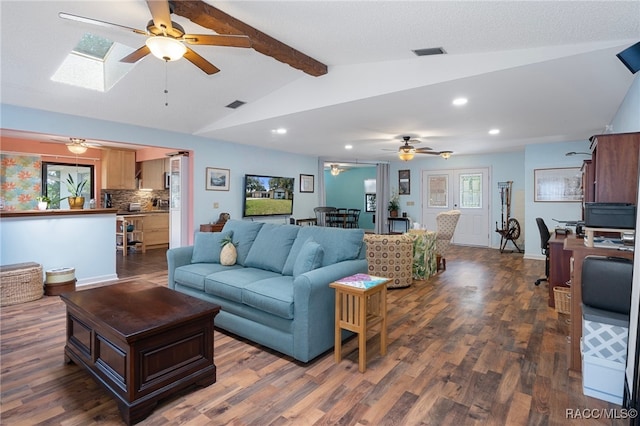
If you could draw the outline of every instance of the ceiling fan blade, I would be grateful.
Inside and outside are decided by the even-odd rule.
[[[197,45],[211,45],[218,46],[239,47],[248,48],[252,47],[252,43],[249,37],[242,35],[212,35],[190,34],[186,34],[182,37],[184,41],[190,44]]]
[[[219,69],[191,49],[187,47],[187,50],[183,57],[185,58],[198,67],[204,72],[209,75],[214,74],[220,71]]]
[[[416,148],[416,152],[423,153],[433,153],[437,154],[439,153],[435,151],[434,152],[432,148],[428,147],[422,147],[420,148]]]
[[[66,13],[62,12],[59,12],[58,16],[63,19],[66,19],[79,22],[102,26],[109,28],[113,28],[127,31],[142,35],[150,35],[145,31],[121,25],[99,20]]]
[[[151,53],[149,48],[145,45],[143,45],[143,46],[121,59],[120,62],[130,63],[134,63],[143,58],[150,53]]]
[[[421,154],[439,155],[441,154],[441,152],[435,151],[424,151],[416,150],[416,153]]]
[[[147,0],[146,2],[149,9],[151,13],[154,24],[157,28],[162,28],[166,29],[167,34],[171,34],[173,29],[171,20],[170,15],[170,11],[169,4],[167,0]]]

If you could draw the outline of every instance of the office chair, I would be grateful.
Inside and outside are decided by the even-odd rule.
[[[539,230],[541,242],[541,250],[545,257],[545,276],[536,280],[535,285],[538,286],[543,280],[548,282],[549,272],[549,258],[550,260],[549,245],[550,233],[543,219],[539,217],[535,219]]]

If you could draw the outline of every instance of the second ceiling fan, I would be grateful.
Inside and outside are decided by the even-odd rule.
[[[252,47],[252,43],[249,37],[243,35],[195,34],[186,34],[183,27],[170,19],[171,11],[168,1],[146,0],[153,19],[147,23],[146,31],[108,22],[61,12],[59,14],[60,18],[112,28],[123,30],[146,36],[147,40],[144,45],[122,59],[121,62],[134,63],[151,53],[160,59],[167,61],[173,61],[184,57],[207,74],[211,75],[221,71],[215,66],[184,44],[186,43],[192,45],[205,45],[248,48]]]
[[[423,154],[438,155],[446,159],[450,157],[453,152],[451,151],[435,151],[429,147],[415,148],[410,142],[415,144],[420,142],[420,141],[413,139],[409,136],[402,136],[403,143],[398,150],[398,155],[401,160],[406,161],[412,160],[416,154]]]

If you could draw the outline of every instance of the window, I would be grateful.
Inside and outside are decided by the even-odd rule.
[[[482,174],[471,173],[473,174],[461,174],[459,178],[460,190],[459,192],[460,200],[459,204],[461,208],[482,208]]]
[[[43,194],[51,199],[50,208],[55,209],[59,209],[68,207],[64,201],[61,204],[61,199],[64,199],[70,195],[66,184],[68,176],[72,176],[73,180],[77,183],[83,180],[87,181],[82,194],[85,198],[85,207],[88,206],[90,199],[94,198],[95,191],[93,178],[94,172],[94,165],[75,165],[59,163],[53,163],[43,162],[42,167],[42,182]]]

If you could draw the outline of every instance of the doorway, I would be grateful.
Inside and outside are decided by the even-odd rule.
[[[452,242],[455,244],[486,247],[490,247],[489,219],[490,215],[489,196],[488,192],[490,177],[489,168],[476,168],[472,169],[452,169],[436,171],[422,171],[422,223],[426,225],[428,229],[436,229],[436,217],[438,213],[454,209],[460,210],[461,214]]]

